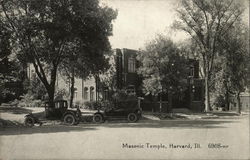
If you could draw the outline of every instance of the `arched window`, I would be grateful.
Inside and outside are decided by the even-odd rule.
[[[77,98],[77,92],[78,94],[77,88],[74,88],[74,97]]]
[[[132,57],[128,59],[128,72],[134,73],[136,70],[135,58],[132,58]]]
[[[92,85],[90,88],[90,101],[93,101],[94,99],[94,87]]]
[[[88,87],[84,87],[84,99],[87,100],[88,98]]]
[[[189,77],[194,77],[194,66],[192,66],[194,65],[190,66]]]
[[[108,88],[105,88],[104,91],[103,100],[108,100],[109,97],[107,96],[109,96],[108,93],[109,95]]]

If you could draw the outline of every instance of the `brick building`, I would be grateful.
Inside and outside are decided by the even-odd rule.
[[[143,94],[141,90],[142,78],[137,74],[137,70],[139,66],[139,62],[136,60],[137,52],[139,51],[128,49],[114,49],[114,59],[116,75],[116,84],[118,89],[124,89],[128,92],[137,94],[139,96],[144,96],[147,100],[147,97]],[[176,94],[172,96],[172,102],[173,108],[187,108],[196,111],[200,112],[204,110],[204,82],[199,76],[199,62],[193,59],[189,59],[190,74],[187,78],[188,85],[186,90],[181,93]],[[146,99],[142,104],[142,108],[145,110],[159,110],[159,102],[152,101],[152,96],[150,100],[146,102]],[[103,97],[101,98],[107,97],[108,90],[104,91],[99,89],[100,93],[98,97]],[[165,98],[166,105],[169,99]],[[167,107],[167,105],[164,106]]]
[[[139,62],[136,60],[137,52],[136,50],[127,49],[114,49],[113,55],[111,59],[110,63],[112,63],[115,69],[115,83],[118,89],[126,89],[127,92],[134,93],[140,96],[144,96],[140,88],[142,81],[141,77],[137,74],[137,70],[139,66]],[[204,91],[203,80],[199,76],[199,63],[197,60],[189,59],[190,67],[190,74],[188,78],[187,76],[188,85],[187,89],[182,93],[174,95],[172,100],[173,104],[173,108],[187,108],[196,111],[203,111],[204,109],[203,100],[204,102]],[[99,78],[95,77],[90,77],[84,81],[82,78],[75,78],[75,89],[74,102],[80,102],[82,103],[88,101],[97,101],[109,98],[109,91],[106,87],[101,85]],[[64,77],[59,74],[58,73],[56,85],[56,90],[60,89],[64,89],[69,92],[70,90],[70,84],[66,77]],[[143,110],[159,110],[159,102],[152,102],[144,103]],[[30,69],[29,74],[35,72]],[[167,104],[168,99],[165,99]]]

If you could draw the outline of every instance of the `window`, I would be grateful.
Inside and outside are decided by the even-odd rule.
[[[192,88],[193,93],[194,91],[194,96],[193,101],[202,101],[202,87],[198,86],[196,86]]]
[[[88,88],[86,87],[84,87],[84,99],[87,100],[88,98]]]
[[[134,73],[136,70],[135,58],[129,58],[128,61],[128,72]]]
[[[77,88],[74,88],[74,97],[77,98],[77,92],[78,94]]]
[[[103,100],[108,100],[109,96],[108,98],[108,88],[105,88],[103,98]]]
[[[194,77],[194,66],[190,66],[190,71],[189,75],[190,77]]]
[[[94,87],[92,85],[90,88],[90,101],[93,101],[94,99]]]

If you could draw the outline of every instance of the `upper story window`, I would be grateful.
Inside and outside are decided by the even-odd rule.
[[[77,92],[78,94],[77,88],[74,88],[74,97],[77,98]]]
[[[94,99],[94,87],[92,85],[90,88],[90,101],[93,101]]]
[[[106,88],[104,89],[103,100],[108,100],[109,96],[108,93],[109,95],[108,88]]]
[[[87,100],[88,98],[88,88],[86,87],[84,87],[84,99]]]
[[[136,62],[135,58],[129,58],[128,61],[128,72],[134,73],[135,71],[136,73]]]
[[[194,66],[190,66],[190,70],[189,75],[190,77],[194,77]]]

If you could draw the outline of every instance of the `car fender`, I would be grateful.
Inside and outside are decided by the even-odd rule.
[[[26,117],[33,117],[35,116],[31,113],[30,113],[26,115],[24,116]]]

